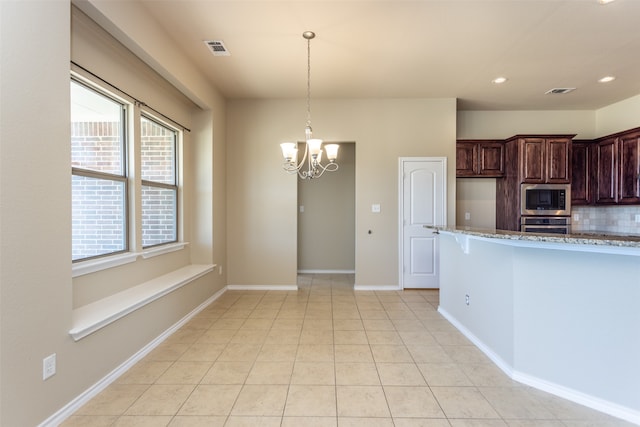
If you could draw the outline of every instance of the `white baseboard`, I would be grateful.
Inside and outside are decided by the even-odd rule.
[[[354,285],[354,290],[357,291],[397,291],[402,290],[399,286],[395,285],[384,285],[380,286],[370,285],[356,285],[358,284]]]
[[[298,274],[355,274],[355,270],[319,270],[314,269],[310,270],[298,270]]]
[[[441,307],[437,310],[455,327],[488,357],[508,376],[515,381],[579,404],[638,425],[640,425],[640,412],[587,394],[516,370],[494,352],[472,333],[455,319],[453,316]]]
[[[53,427],[57,426],[76,412],[81,407],[105,389],[138,362],[196,315],[226,292],[226,287],[217,292],[177,322],[108,374],[86,390],[40,424],[39,427]]]
[[[254,291],[258,290],[275,291],[297,291],[298,289],[297,285],[227,285],[226,290],[233,290]]]

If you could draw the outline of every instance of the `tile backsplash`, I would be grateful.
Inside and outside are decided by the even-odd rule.
[[[636,205],[632,206],[575,206],[572,210],[572,233],[587,232],[606,232],[620,234],[625,234],[640,235],[640,206]]]

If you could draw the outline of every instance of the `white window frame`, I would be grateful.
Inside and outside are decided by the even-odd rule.
[[[160,119],[154,114],[143,107],[140,103],[124,94],[107,89],[107,84],[95,82],[93,78],[71,71],[71,79],[115,100],[125,105],[126,113],[125,147],[124,149],[126,184],[126,250],[77,260],[72,262],[72,278],[134,262],[140,257],[145,259],[184,249],[188,242],[184,242],[182,233],[183,229],[182,221],[183,215],[182,179],[181,175],[182,165],[182,149],[184,130],[164,120]],[[140,132],[141,120],[143,116],[162,125],[167,127],[176,132],[175,151],[175,188],[176,192],[175,221],[175,232],[176,240],[142,248],[142,218],[137,213],[142,211],[141,193],[143,182],[141,178],[141,162],[140,158],[141,146]]]
[[[180,239],[180,210],[181,202],[179,173],[181,161],[179,156],[181,143],[183,135],[182,131],[174,126],[142,109],[138,123],[141,125],[142,118],[148,120],[166,128],[175,133],[173,152],[174,157],[173,160],[173,184],[167,184],[151,180],[141,179],[141,183],[140,192],[142,192],[141,187],[145,186],[150,187],[164,189],[169,189],[175,191],[175,203],[174,210],[175,218],[174,227],[175,239],[170,241],[144,246],[142,240],[142,231],[140,241],[143,251],[148,254],[152,254],[154,248],[158,248],[162,246],[176,244]],[[142,149],[142,137],[140,137],[140,152]],[[143,165],[141,159],[140,166],[141,176]],[[142,219],[140,225],[142,230],[143,222]],[[142,203],[140,207],[142,213]]]
[[[122,106],[122,111],[121,122],[123,127],[121,136],[122,140],[120,156],[122,174],[118,174],[72,166],[72,176],[78,176],[82,177],[122,183],[124,187],[123,205],[123,241],[124,245],[123,249],[115,251],[72,260],[73,264],[96,260],[102,258],[125,254],[130,251],[130,212],[131,201],[130,197],[129,158],[128,154],[129,146],[130,114],[132,104],[126,100],[103,88],[90,81],[72,74],[70,81],[82,86]]]

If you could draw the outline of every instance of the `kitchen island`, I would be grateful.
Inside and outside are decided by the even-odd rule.
[[[440,300],[439,311],[514,380],[557,395],[640,425],[640,278],[640,238],[588,235],[552,235],[493,230],[438,228],[440,235]]]

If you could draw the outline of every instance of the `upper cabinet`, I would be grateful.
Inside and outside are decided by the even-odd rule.
[[[571,182],[571,186],[572,206],[592,204],[592,180],[591,178],[593,169],[592,164],[592,153],[593,141],[577,140],[573,140],[571,154],[572,175]]]
[[[520,182],[529,183],[570,183],[571,179],[570,157],[571,155],[571,143],[573,135],[552,136],[515,136],[506,141],[509,144],[516,144],[517,148]]]
[[[504,143],[496,140],[458,140],[456,147],[456,177],[502,177],[504,173]]]
[[[617,203],[617,189],[618,167],[617,144],[617,138],[613,137],[609,137],[598,141],[594,147],[595,176],[594,195],[595,203],[600,204],[612,204]]]
[[[618,202],[626,204],[636,204],[640,203],[640,131],[636,131],[628,134],[622,135],[618,138],[618,163],[619,167],[618,184]]]
[[[640,204],[640,127],[604,137],[591,142],[585,141],[574,141],[572,151],[572,201],[573,205],[598,204]]]

